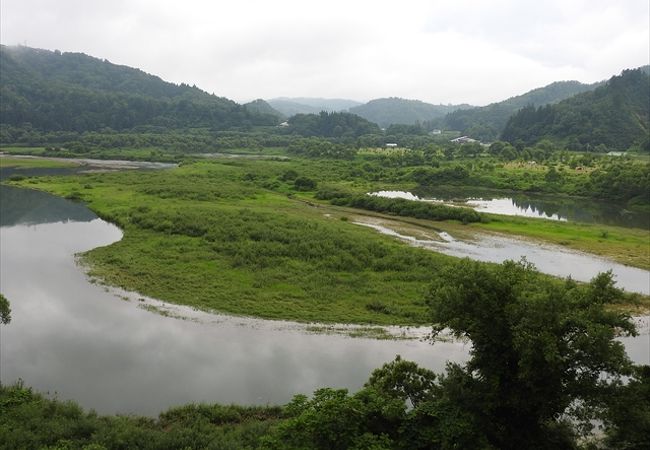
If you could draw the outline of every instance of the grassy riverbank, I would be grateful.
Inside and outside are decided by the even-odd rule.
[[[28,169],[33,169],[37,168],[41,169],[50,168],[65,168],[78,166],[78,164],[72,161],[37,158],[23,158],[12,156],[0,156],[0,169],[5,168]]]
[[[315,199],[316,190],[325,183],[359,193],[371,186],[367,181],[355,177],[344,161],[308,161],[299,159],[287,161],[233,160],[200,161],[173,170],[126,172],[35,178],[19,181],[21,186],[44,190],[65,197],[86,202],[98,215],[119,225],[125,232],[123,240],[110,246],[93,250],[83,256],[91,275],[106,283],[172,302],[233,314],[311,322],[378,324],[423,324],[428,320],[423,299],[433,275],[449,264],[454,258],[407,246],[390,238],[351,223],[351,217],[360,211]],[[648,267],[647,231],[499,216],[469,225],[456,221],[433,221],[408,217],[410,210],[404,210],[403,223],[414,222],[461,237],[484,231],[518,234],[600,254],[643,268]]]
[[[623,264],[650,270],[650,231],[634,228],[627,228],[596,224],[570,223],[555,221],[491,215],[491,220],[486,223],[470,225],[478,229],[527,237],[562,246],[572,249],[603,256]]]
[[[323,210],[303,201],[263,187],[269,180],[255,175],[251,170],[256,165],[249,162],[217,163],[203,162],[169,171],[126,172],[23,180],[21,184],[85,202],[102,217],[118,224],[126,233],[121,241],[108,247],[95,249],[84,256],[92,275],[108,283],[168,301],[235,314],[305,321],[388,324],[420,324],[428,321],[423,298],[433,274],[454,258],[411,248],[345,221],[327,217]],[[292,191],[293,181],[279,182],[273,189]],[[277,179],[286,168],[276,165]]]

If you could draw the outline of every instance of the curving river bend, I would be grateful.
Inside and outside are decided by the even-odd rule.
[[[91,283],[75,261],[75,254],[120,240],[122,233],[118,228],[99,219],[85,207],[44,193],[0,186],[0,287],[12,305],[12,324],[0,327],[0,380],[8,384],[22,377],[27,385],[65,399],[72,399],[101,413],[131,413],[154,415],[168,407],[191,402],[212,402],[249,404],[286,403],[296,393],[310,393],[316,388],[327,386],[357,389],[366,381],[371,371],[399,354],[431,369],[442,370],[447,360],[462,361],[466,359],[468,346],[457,342],[438,342],[434,345],[416,340],[384,341],[335,335],[311,334],[295,324],[238,318],[196,312],[184,307],[173,307],[172,311],[186,320],[148,312],[137,295],[121,292]],[[650,339],[645,318],[645,335],[625,341],[630,357],[639,362],[650,362]]]
[[[80,403],[101,413],[133,413],[153,415],[171,406],[192,402],[211,402],[251,404],[286,403],[294,394],[307,393],[324,386],[358,389],[367,379],[371,371],[399,354],[432,369],[442,370],[446,360],[460,361],[466,359],[467,347],[460,343],[438,343],[434,346],[417,340],[385,341],[336,335],[310,334],[300,327],[282,323],[197,313],[179,306],[173,310],[194,320],[182,320],[150,312],[142,308],[137,295],[122,301],[123,293],[90,283],[83,270],[76,265],[74,254],[118,241],[122,234],[118,228],[98,218],[85,207],[44,193],[1,186],[2,217],[9,217],[8,209],[21,209],[10,223],[3,221],[0,231],[0,284],[12,307],[12,323],[0,328],[0,376],[3,383],[10,383],[21,377],[27,385]]]

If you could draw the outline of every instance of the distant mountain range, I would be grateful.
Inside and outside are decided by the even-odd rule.
[[[411,125],[417,122],[426,122],[441,117],[450,112],[463,108],[473,108],[469,105],[435,105],[416,100],[411,100],[393,97],[372,100],[366,103],[344,99],[310,98],[303,97],[295,98],[284,97],[267,100],[267,103],[274,109],[289,117],[298,114],[317,114],[322,111],[331,112],[349,112],[357,115],[382,127],[387,127],[392,124],[404,124]]]
[[[267,103],[273,108],[288,117],[298,114],[317,114],[322,111],[331,112],[336,112],[347,111],[348,109],[362,104],[363,103],[351,100],[343,99],[314,98],[308,97],[298,97],[294,98],[284,97],[281,97],[267,100]]]
[[[650,151],[650,79],[648,66],[637,69],[623,71],[621,75],[615,76],[594,90],[570,97],[556,104],[551,104],[541,107],[528,106],[523,108],[509,119],[502,134],[503,139],[514,143],[520,141],[530,145],[547,138],[575,150],[590,150],[600,145],[612,150],[625,150],[634,144]]]
[[[435,105],[419,101],[396,98],[375,99],[365,104],[351,100],[319,98],[278,98],[266,101],[259,99],[244,105],[185,84],[173,84],[137,69],[118,65],[80,53],[64,53],[21,46],[11,47],[1,45],[0,50],[0,122],[4,130],[73,131],[127,130],[142,126],[170,128],[203,127],[214,129],[246,129],[252,126],[271,126],[287,120],[301,135],[350,138],[365,133],[382,133],[374,124],[386,127],[392,124],[409,125],[419,122],[428,130],[436,128],[454,130],[486,142],[501,137],[512,142],[534,143],[542,139],[549,139],[576,149],[588,149],[602,144],[611,149],[625,149],[632,145],[648,146],[650,96],[649,67],[628,70],[604,83],[585,84],[575,81],[560,81],[509,99],[482,107],[466,105]],[[301,117],[289,120],[299,114],[314,114],[319,117]]]
[[[257,125],[273,125],[279,122],[277,116],[246,108],[228,99],[209,94],[194,86],[173,84],[137,69],[118,65],[80,53],[63,53],[20,46],[12,47],[1,45],[0,50],[0,77],[1,83],[0,124],[22,127],[27,125],[43,131],[87,131],[108,128],[122,130],[144,125],[163,126],[169,128],[199,126],[219,129]]]
[[[412,100],[393,97],[387,98],[376,99],[364,104],[349,109],[349,112],[356,114],[383,127],[387,127],[392,124],[403,124],[410,125],[434,120],[456,110],[472,108],[472,106],[467,104],[457,105],[435,105],[416,100]]]

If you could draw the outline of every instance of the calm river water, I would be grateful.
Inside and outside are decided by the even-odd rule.
[[[26,384],[64,399],[72,399],[101,413],[132,413],[153,415],[170,406],[193,402],[212,402],[249,404],[286,403],[296,393],[308,393],[325,386],[359,389],[372,371],[399,354],[431,369],[442,370],[446,361],[464,361],[467,357],[468,345],[455,342],[439,342],[434,345],[417,340],[383,341],[339,335],[310,334],[303,327],[289,323],[244,319],[196,312],[184,307],[174,307],[174,314],[185,316],[186,320],[161,315],[145,310],[135,294],[126,294],[91,283],[75,261],[75,254],[120,240],[122,233],[118,228],[99,219],[84,206],[39,192],[0,186],[0,285],[2,293],[11,301],[13,321],[8,325],[0,327],[0,380],[6,384],[22,378]],[[650,338],[646,319],[644,336],[624,340],[630,356],[637,361],[650,363]]]
[[[3,219],[0,229],[0,284],[2,292],[12,303],[12,323],[0,328],[0,378],[4,384],[22,378],[27,385],[42,391],[56,392],[59,398],[77,400],[85,407],[104,413],[133,413],[153,415],[170,406],[191,402],[211,402],[251,404],[285,403],[298,393],[308,393],[323,386],[342,387],[356,390],[366,381],[371,371],[399,354],[428,368],[443,370],[446,360],[463,361],[467,354],[467,346],[461,343],[437,343],[433,346],[421,341],[384,341],[335,335],[309,334],[301,328],[279,322],[248,320],[184,311],[199,320],[182,320],[146,311],[136,299],[124,301],[114,292],[92,283],[75,263],[74,254],[118,241],[122,234],[118,228],[99,219],[84,206],[42,193],[0,186],[0,215]]]

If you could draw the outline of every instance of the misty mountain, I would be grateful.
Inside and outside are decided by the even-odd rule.
[[[345,99],[334,99],[320,98],[298,97],[295,98],[283,97],[266,100],[273,108],[289,117],[298,114],[317,114],[322,111],[333,112],[338,112],[348,110],[348,109],[362,104],[356,101]]]
[[[473,108],[469,105],[435,105],[416,100],[409,100],[395,97],[372,100],[368,103],[350,108],[349,112],[356,114],[383,127],[387,127],[392,124],[402,124],[411,125],[417,122],[427,122],[441,117],[450,112],[460,109]]]
[[[623,71],[621,75],[613,77],[595,90],[577,95],[555,104],[538,107],[528,106],[522,109],[509,120],[502,134],[502,138],[513,143],[520,140],[528,144],[533,144],[543,139],[549,139],[576,150],[591,150],[602,144],[608,149],[625,150],[634,145],[650,149],[650,78],[647,67]]]
[[[492,141],[499,137],[509,118],[520,109],[528,105],[542,106],[555,103],[580,93],[594,89],[603,83],[585,84],[576,81],[559,81],[500,102],[490,104],[486,106],[451,112],[435,125],[440,128],[455,130],[459,131],[463,134],[485,141]]]
[[[20,46],[12,47],[2,45],[0,49],[0,78],[2,82],[0,92],[0,124],[18,127],[30,126],[43,131],[57,131],[61,130],[80,131],[98,130],[106,127],[116,130],[128,129],[142,125],[155,125],[167,127],[205,126],[219,129],[255,125],[272,125],[278,123],[275,116],[252,111],[228,99],[209,94],[194,86],[173,84],[134,68],[118,65],[80,53],[63,53]]]

